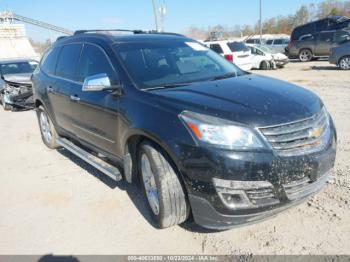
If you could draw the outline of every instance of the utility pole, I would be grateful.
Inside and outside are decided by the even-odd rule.
[[[259,0],[260,4],[259,12],[260,14],[260,18],[259,22],[260,26],[260,44],[262,44],[262,0]]]
[[[157,0],[152,0],[153,8],[155,23],[156,27],[156,31],[160,32],[158,31],[160,31],[158,20],[159,22],[158,18],[158,14],[157,5],[155,1]]]

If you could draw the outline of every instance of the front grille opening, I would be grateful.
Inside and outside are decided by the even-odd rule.
[[[275,126],[258,128],[276,152],[281,155],[284,156],[298,155],[320,150],[329,140],[330,131],[329,128],[329,119],[328,114],[324,108],[321,111],[312,117],[291,123],[283,124]]]

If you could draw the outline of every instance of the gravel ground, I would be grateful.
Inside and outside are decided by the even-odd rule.
[[[324,190],[308,201],[262,223],[222,232],[210,232],[201,229],[190,223],[164,230],[157,230],[150,225],[144,201],[136,188],[125,183],[113,183],[91,167],[65,151],[51,151],[45,147],[41,141],[34,111],[16,113],[0,111],[0,149],[0,254],[146,254],[339,254],[350,254],[350,104],[350,73],[338,71],[326,62],[319,61],[308,63],[293,63],[281,70],[260,72],[254,72],[271,76],[298,84],[312,90],[321,97],[334,118],[338,130],[339,142],[337,160],[334,172],[334,181],[328,184]]]

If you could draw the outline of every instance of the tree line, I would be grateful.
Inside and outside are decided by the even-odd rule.
[[[290,35],[292,31],[295,27],[315,20],[324,18],[328,16],[335,15],[347,16],[350,17],[350,0],[346,0],[342,1],[338,0],[326,0],[318,4],[303,5],[293,14],[285,16],[280,16],[274,17],[264,20],[262,24],[263,34],[286,34]],[[185,30],[185,34],[193,38],[204,40],[208,38],[211,32],[221,32],[224,38],[245,36],[260,33],[259,21],[254,25],[235,25],[231,26],[225,25],[218,25],[205,28],[196,26],[192,26]]]

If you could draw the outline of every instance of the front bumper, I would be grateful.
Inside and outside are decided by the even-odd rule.
[[[285,65],[289,63],[291,61],[288,59],[276,60],[275,58],[275,62],[278,67],[280,67]]]
[[[196,156],[196,160],[189,158],[185,164],[186,168],[185,184],[186,184],[193,216],[196,223],[204,227],[214,229],[226,229],[263,220],[302,202],[310,196],[318,192],[326,183],[335,161],[336,151],[336,131],[332,129],[332,138],[322,151],[306,155],[284,157],[276,155],[272,152],[235,152],[220,150],[192,151]],[[230,208],[223,200],[213,180],[218,179],[229,181],[268,181],[272,187],[267,193],[265,189],[259,192],[259,188],[245,192],[248,197],[255,206],[241,209]]]

